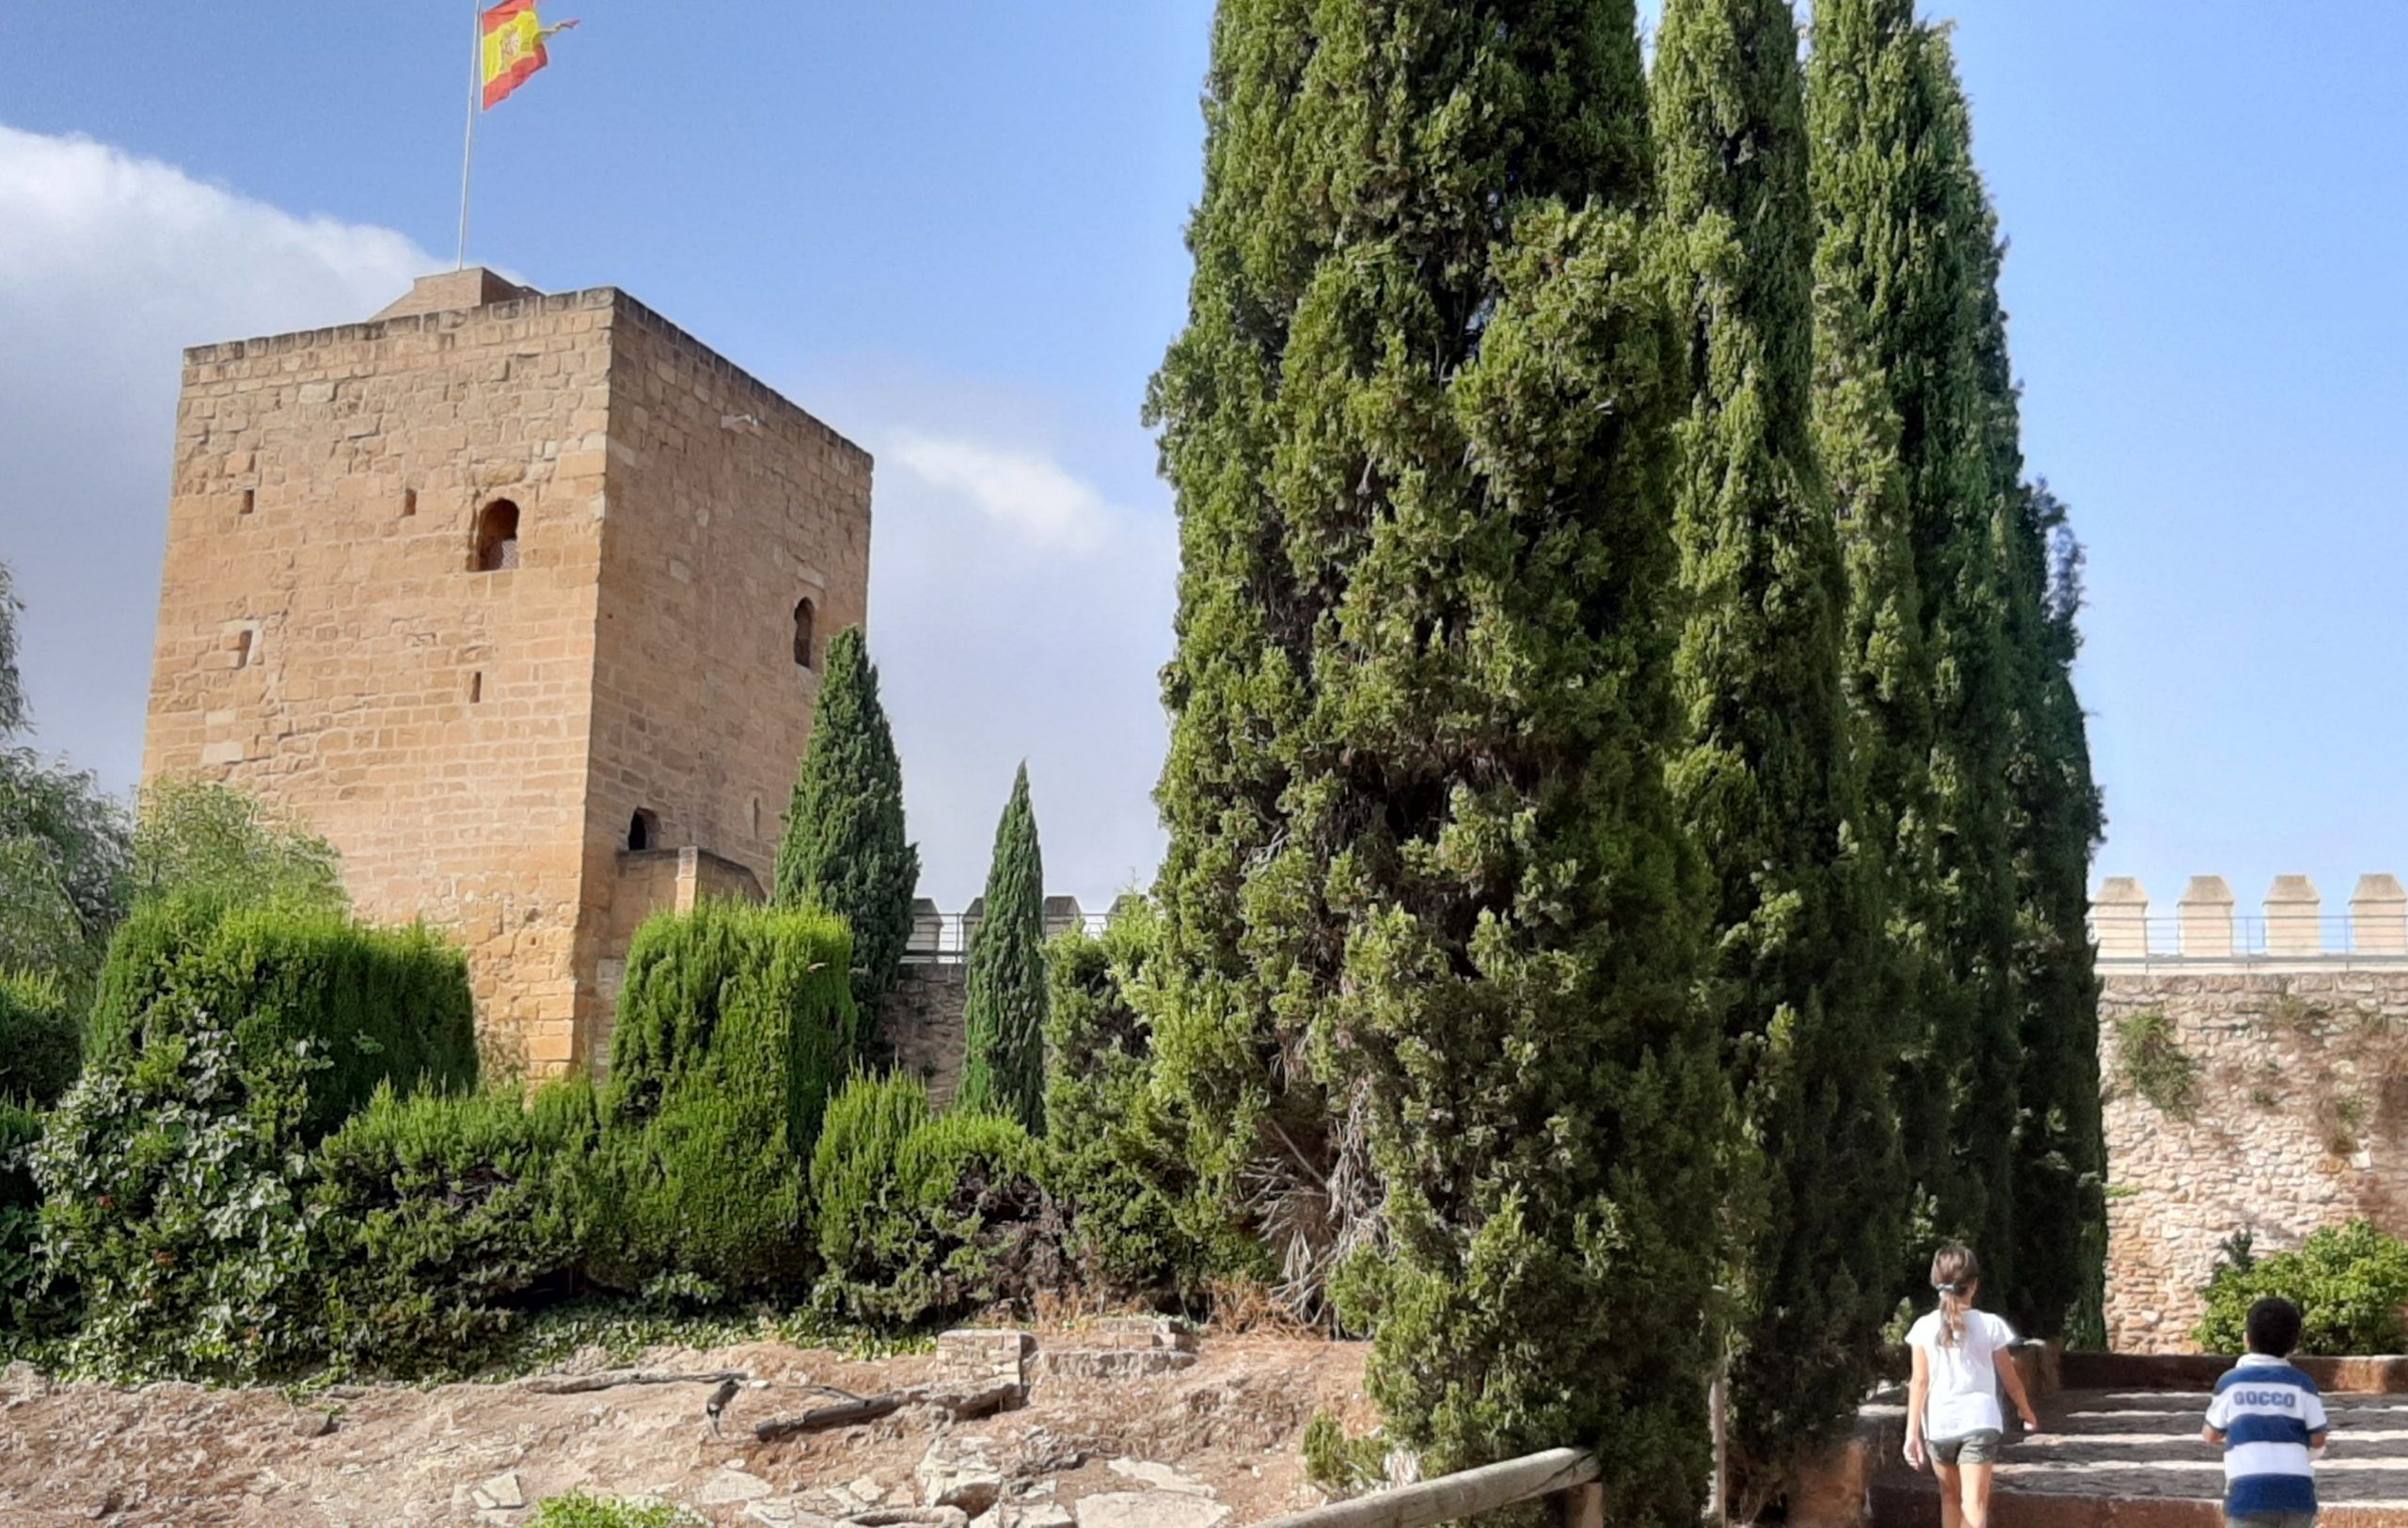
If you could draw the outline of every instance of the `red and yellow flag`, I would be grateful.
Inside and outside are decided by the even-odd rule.
[[[544,40],[554,33],[577,26],[577,22],[569,21],[548,28],[542,26],[533,0],[503,0],[482,14],[482,106],[488,110],[549,61]]]

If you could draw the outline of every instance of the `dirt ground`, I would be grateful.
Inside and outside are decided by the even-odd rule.
[[[717,1439],[705,1419],[708,1383],[623,1385],[586,1393],[541,1394],[523,1382],[346,1390],[297,1404],[274,1390],[57,1385],[16,1365],[0,1381],[0,1524],[20,1528],[86,1524],[326,1528],[526,1523],[542,1499],[571,1490],[668,1498],[715,1525],[816,1525],[866,1506],[917,1504],[929,1488],[914,1473],[932,1450],[985,1456],[1006,1478],[1004,1524],[1106,1518],[1107,1503],[1079,1515],[1080,1500],[1163,1486],[1221,1504],[1229,1528],[1321,1500],[1304,1480],[1297,1444],[1316,1408],[1336,1409],[1354,1430],[1369,1425],[1360,1345],[1283,1336],[1206,1337],[1191,1368],[1137,1378],[1049,1375],[1047,1355],[1079,1345],[1070,1334],[1041,1333],[1025,1406],[970,1421],[914,1406],[871,1424],[761,1443],[751,1436],[754,1423],[830,1404],[812,1385],[869,1396],[932,1378],[939,1361],[930,1354],[870,1361],[765,1342],[715,1350],[653,1349],[636,1367],[684,1372],[740,1370],[752,1381],[729,1405]],[[597,1352],[568,1371],[611,1368]]]

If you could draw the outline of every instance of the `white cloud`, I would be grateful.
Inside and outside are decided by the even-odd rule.
[[[177,167],[79,137],[45,136],[0,126],[0,556],[15,568],[26,609],[24,662],[40,740],[122,787],[138,771],[182,346],[361,320],[407,289],[413,277],[437,267],[436,259],[391,230],[293,215],[197,180]]]
[[[948,400],[946,434],[904,425],[862,431],[880,461],[875,497],[871,637],[905,769],[910,828],[923,850],[923,894],[957,910],[981,890],[994,831],[1017,763],[1028,762],[1050,890],[1073,894],[1099,912],[1120,891],[1149,884],[1163,841],[1150,794],[1167,740],[1157,675],[1170,649],[1177,563],[1174,525],[1165,506],[1120,507],[1039,446],[996,443],[1016,426],[982,419],[963,434],[960,400]]]
[[[1042,546],[1081,554],[1096,552],[1105,539],[1112,512],[1101,494],[1042,455],[966,439],[944,438],[904,428],[892,436],[886,455],[933,486],[962,494],[992,519]]]

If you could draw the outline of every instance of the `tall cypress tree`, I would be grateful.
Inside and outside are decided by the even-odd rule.
[[[1835,463],[1846,462],[1840,513],[1846,525],[1852,575],[1848,652],[1851,701],[1866,730],[1867,828],[1885,851],[1893,948],[1912,1025],[1897,1087],[1908,1158],[1922,1208],[1900,1279],[1920,1287],[1919,1262],[1936,1239],[1964,1237],[1981,1249],[1988,1283],[2004,1295],[2016,1285],[2013,1210],[2020,1013],[2008,760],[2015,687],[2002,552],[2020,496],[2000,472],[1994,283],[1998,237],[1971,153],[1970,118],[1944,36],[1913,21],[1911,0],[1823,0],[1817,7],[1812,88],[1818,226],[1817,306],[1826,350],[1818,385],[1819,429]]]
[[[1814,227],[1797,26],[1787,0],[1667,0],[1654,79],[1655,119],[1679,317],[1695,367],[1689,408],[1677,432],[1676,522],[1687,613],[1676,669],[1688,741],[1671,772],[1674,792],[1715,879],[1711,984],[1723,1018],[1729,1064],[1761,1172],[1759,1211],[1740,1218],[1732,1381],[1739,1510],[1747,1516],[1777,1491],[1793,1461],[1818,1453],[1848,1425],[1874,1376],[1896,1265],[1903,1182],[1881,1056],[1890,1027],[1876,1007],[1874,878],[1860,848],[1841,670],[1846,599],[1843,562],[1811,431]]]
[[[1712,1026],[1691,995],[1700,878],[1669,804],[1671,554],[1662,422],[1677,375],[1642,227],[1650,178],[1643,81],[1630,0],[1222,0],[1207,88],[1206,190],[1192,226],[1191,319],[1157,378],[1152,402],[1182,520],[1179,647],[1164,678],[1174,737],[1159,796],[1167,825],[1156,1083],[1198,1131],[1197,1164],[1282,1262],[1291,1298],[1312,1307],[1334,1267],[1342,1316],[1377,1331],[1370,1382],[1393,1436],[1440,1471],[1555,1443],[1613,1439],[1603,1454],[1618,1509],[1640,1520],[1692,1521],[1703,1460],[1704,1322],[1717,1264],[1698,1218],[1720,1199],[1729,1115]]]
[[[1043,872],[1037,825],[1031,803],[1026,767],[1022,763],[998,828],[984,898],[984,915],[972,940],[966,979],[964,1067],[957,1101],[961,1107],[1006,1113],[1036,1132],[1043,1131],[1046,995],[1043,947]]]
[[[776,862],[773,901],[780,905],[812,905],[845,917],[853,933],[851,985],[858,1020],[865,1032],[875,1029],[895,979],[911,930],[919,863],[916,848],[906,840],[899,760],[862,629],[847,627],[830,642],[811,737],[799,771]]]

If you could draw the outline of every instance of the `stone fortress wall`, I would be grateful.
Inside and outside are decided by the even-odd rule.
[[[2109,1169],[2107,1332],[2115,1351],[2193,1352],[2190,1331],[2203,1311],[2197,1290],[2210,1279],[2224,1240],[2245,1230],[2260,1253],[2292,1246],[2318,1227],[2365,1216],[2394,1234],[2408,1234],[2408,894],[2395,876],[2367,875],[2358,882],[2344,916],[2326,916],[2319,891],[2304,876],[2278,877],[2258,915],[2236,916],[2234,895],[2221,877],[2194,877],[2171,918],[2152,918],[2147,892],[2131,878],[2109,879],[2092,906],[2100,985],[2100,1052]]]
[[[369,323],[194,348],[185,354],[144,773],[223,779],[289,808],[342,852],[345,881],[363,915],[387,921],[424,917],[466,945],[483,1031],[547,1073],[599,1057],[626,933],[652,907],[769,881],[780,818],[808,731],[827,636],[865,618],[871,464],[865,453],[616,289],[543,295],[472,268],[428,279]],[[664,866],[656,851],[694,850]]]

